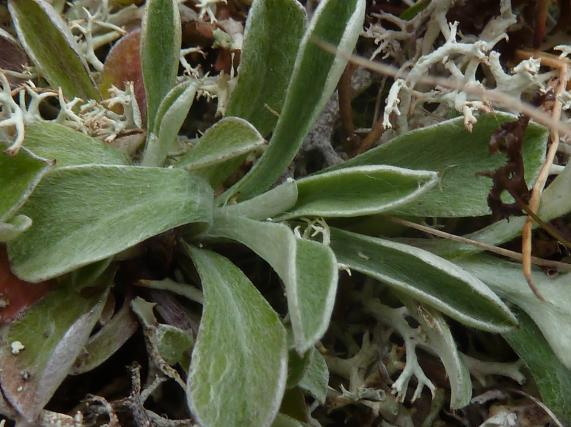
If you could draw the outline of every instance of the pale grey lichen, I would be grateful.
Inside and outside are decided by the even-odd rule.
[[[85,102],[77,97],[67,102],[60,89],[58,98],[60,103],[60,111],[55,121],[67,126],[103,140],[109,143],[116,139],[120,134],[132,129],[138,129],[142,127],[141,113],[134,92],[133,84],[129,81],[124,91],[113,86],[109,89],[110,97],[101,101],[91,100]],[[119,112],[114,111],[115,106],[120,106]]]
[[[392,386],[392,389],[400,402],[404,402],[411,379],[416,378],[417,384],[411,400],[413,402],[419,398],[423,389],[428,387],[433,397],[435,392],[436,388],[432,382],[426,375],[420,365],[417,358],[416,351],[417,346],[423,343],[428,346],[428,339],[420,327],[414,328],[410,326],[406,319],[410,315],[406,307],[392,308],[381,303],[377,299],[363,301],[365,310],[380,322],[390,327],[402,337],[405,345],[406,357],[404,368],[399,376]]]
[[[95,70],[99,72],[103,70],[104,66],[95,53],[95,49],[110,43],[119,38],[127,32],[124,29],[112,23],[110,19],[110,14],[108,0],[102,0],[95,10],[91,11],[86,7],[80,8],[83,16],[68,22],[69,27],[76,40],[82,55],[85,59]]]
[[[507,38],[508,29],[518,21],[512,9],[510,0],[501,0],[500,5],[500,14],[489,21],[478,35],[465,35],[458,33],[458,22],[449,23],[446,16],[455,2],[451,0],[435,0],[411,20],[406,21],[387,13],[377,14],[378,22],[370,25],[362,35],[373,40],[378,46],[371,56],[392,60],[400,69],[401,78],[396,78],[387,96],[383,121],[384,128],[396,127],[398,134],[413,128],[429,125],[434,116],[443,117],[455,110],[463,115],[466,128],[470,131],[477,120],[477,111],[489,112],[496,106],[479,95],[472,95],[462,88],[468,87],[498,91],[516,100],[546,86],[546,82],[557,74],[554,70],[540,73],[540,60],[532,58],[523,60],[507,73],[500,61],[500,54],[493,50],[499,41]],[[459,88],[444,87],[429,83],[431,74],[450,78]],[[429,115],[422,106],[427,103],[438,104],[436,110]],[[479,79],[481,69],[486,77]],[[441,35],[445,41],[438,45]],[[388,29],[386,24],[398,29]]]
[[[0,71],[0,140],[6,141],[8,145],[6,152],[11,155],[16,155],[24,142],[26,125],[38,121],[50,121],[43,118],[40,112],[40,105],[46,99],[52,97],[57,99],[59,103],[59,113],[53,121],[98,138],[110,143],[122,133],[134,129],[142,128],[141,114],[136,100],[132,83],[128,83],[125,90],[121,90],[115,87],[110,88],[110,97],[102,101],[91,100],[85,101],[79,98],[68,100],[64,96],[60,87],[57,92],[38,88],[30,81],[23,84],[16,91],[16,103],[6,75]],[[115,106],[120,106],[120,112],[113,111]]]
[[[42,120],[39,110],[40,105],[42,101],[49,97],[55,97],[56,93],[49,91],[42,91],[37,89],[31,81],[29,81],[16,90],[18,102],[13,99],[13,94],[8,79],[4,73],[0,70],[0,83],[1,87],[0,96],[0,140],[8,141],[9,145],[6,151],[9,155],[16,155],[20,149],[24,141],[25,129],[25,124],[38,120]]]

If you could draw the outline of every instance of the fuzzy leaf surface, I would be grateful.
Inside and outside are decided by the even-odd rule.
[[[418,305],[417,310],[418,314],[417,319],[422,326],[422,330],[426,335],[430,343],[431,348],[435,350],[440,358],[445,369],[450,385],[450,405],[451,409],[459,409],[467,406],[470,402],[472,395],[472,382],[470,377],[470,373],[460,356],[454,338],[445,318],[438,311]]]
[[[201,278],[205,300],[201,323],[191,362],[187,389],[189,406],[201,425],[226,427],[247,425],[270,426],[277,413],[285,390],[287,370],[287,343],[286,332],[277,314],[242,272],[227,259],[215,253],[186,246]]]
[[[85,345],[84,350],[75,361],[73,366],[69,373],[72,375],[78,375],[92,370],[99,366],[111,357],[116,351],[120,349],[137,330],[139,326],[136,318],[132,312],[127,302],[97,333],[93,335]]]
[[[305,216],[340,217],[348,217],[361,216],[385,212],[397,209],[401,206],[419,197],[437,184],[438,176],[436,172],[411,170],[387,166],[359,166],[325,173],[297,180],[298,197],[295,206],[281,218],[286,219]]]
[[[510,332],[502,335],[527,366],[536,384],[543,401],[562,420],[571,420],[571,370],[561,363],[548,344],[538,327],[524,312],[516,310],[520,327]]]
[[[21,318],[4,327],[1,331],[0,352],[0,377],[3,393],[9,401],[29,422],[34,423],[35,419],[67,375],[72,365],[88,340],[89,336],[99,317],[105,303],[108,288],[104,286],[93,292],[81,293],[79,287],[69,285],[59,286],[25,312]],[[25,347],[17,354],[13,354],[12,345],[18,342]],[[27,380],[23,377],[22,372],[27,372]]]
[[[532,276],[535,284],[546,301],[542,302],[533,294],[521,272],[521,265],[485,255],[477,255],[472,257],[460,259],[453,261],[477,277],[484,282],[495,292],[510,303],[516,305],[528,315],[541,331],[556,355],[567,368],[571,370],[571,310],[568,305],[571,300],[571,274],[562,274],[554,278],[550,278],[540,271],[534,271]]]
[[[517,320],[500,298],[481,281],[468,272],[452,263],[429,252],[407,245],[383,239],[366,236],[337,229],[331,229],[331,246],[340,262],[350,268],[374,278],[417,301],[432,307],[468,326],[491,332],[504,332],[517,325]]]
[[[294,206],[297,200],[298,194],[296,180],[289,180],[284,183],[258,196],[240,203],[224,206],[220,210],[232,216],[244,216],[251,219],[261,220],[265,220],[276,215],[280,214]]]
[[[337,169],[360,165],[389,165],[413,169],[437,171],[440,176],[439,185],[409,204],[399,208],[396,212],[403,215],[441,217],[463,217],[488,215],[490,211],[487,202],[487,196],[492,186],[492,179],[476,175],[480,172],[492,171],[503,165],[507,159],[501,154],[490,155],[488,146],[490,138],[501,124],[516,119],[512,115],[500,113],[481,115],[471,133],[464,128],[463,118],[456,118],[431,126],[411,131],[335,167]],[[523,155],[527,184],[533,183],[544,160],[548,130],[531,122],[524,136]]]
[[[236,171],[247,154],[260,148],[265,144],[265,140],[255,128],[245,120],[237,117],[226,117],[209,128],[198,141],[178,162],[177,166],[204,177],[213,183],[219,183]]]
[[[1,191],[0,204],[0,223],[10,218],[26,201],[50,167],[49,163],[45,160],[34,155],[26,149],[21,149],[16,156],[10,156],[0,150],[0,187]]]
[[[5,222],[0,222],[0,243],[4,243],[16,238],[25,231],[32,225],[32,220],[28,217],[24,215],[16,215],[11,218]]]
[[[150,132],[154,130],[157,111],[163,99],[175,83],[178,70],[181,44],[181,23],[177,0],[148,0],[146,4],[142,27],[141,44],[141,61],[147,106],[147,127]]]
[[[24,279],[33,282],[57,276],[89,263],[109,257],[146,239],[178,226],[192,222],[209,223],[212,213],[213,197],[212,190],[206,182],[181,170],[127,166],[82,165],[55,170],[45,178],[20,212],[33,218],[33,225],[17,239],[9,243],[9,254],[15,274]]]
[[[299,387],[305,391],[309,392],[313,397],[323,404],[325,403],[327,393],[327,389],[329,381],[329,370],[325,360],[319,351],[314,349],[310,352],[309,361],[302,377],[298,384]]]
[[[232,94],[225,115],[240,117],[252,123],[263,136],[270,134],[278,119],[273,112],[280,112],[304,30],[305,24],[305,10],[297,0],[255,0],[250,9],[246,23],[245,35],[236,86]]]
[[[121,152],[95,138],[89,136],[65,126],[56,123],[44,122],[34,122],[26,126],[25,140],[24,145],[36,155],[55,162],[55,168],[85,164],[95,164],[124,165],[129,163],[129,159]]]
[[[8,4],[9,10],[20,41],[29,56],[36,64],[48,81],[55,87],[61,87],[65,96],[69,98],[79,97],[85,100],[100,98],[99,92],[89,74],[87,66],[83,60],[78,46],[66,24],[59,14],[55,11],[50,3],[44,0],[10,0]]]
[[[274,421],[271,426],[274,427],[306,427],[309,425],[308,424],[300,422],[300,421],[288,415],[281,413],[279,413]]]
[[[161,103],[156,114],[154,131],[149,137],[142,164],[148,166],[161,166],[164,162],[168,154],[175,146],[177,136],[182,126],[195,99],[197,86],[195,82],[189,81],[175,86],[166,94]]]
[[[190,351],[194,343],[191,333],[171,325],[165,324],[159,324],[156,331],[157,347],[159,352],[165,361],[171,365],[174,365],[178,363],[182,364],[189,359]],[[186,365],[188,366],[188,361]]]
[[[362,29],[365,12],[365,0],[326,0],[321,2],[315,12],[301,43],[287,90],[282,110],[268,148],[249,173],[240,181],[225,193],[226,201],[238,192],[242,201],[261,193],[270,187],[279,177],[294,158],[305,137],[334,90],[344,70],[347,61],[344,57],[334,55],[317,46],[312,40],[318,39],[336,46],[342,52],[352,52]]]
[[[317,242],[297,238],[286,225],[252,220],[247,218],[231,216],[221,213],[216,215],[212,228],[208,232],[208,237],[226,238],[242,243],[271,265],[285,285],[289,313],[292,324],[296,351],[301,354],[313,346],[323,335],[328,327],[333,308],[337,285],[337,267],[334,255],[330,248]]]

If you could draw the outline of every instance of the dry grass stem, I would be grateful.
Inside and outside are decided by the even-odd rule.
[[[539,207],[542,193],[549,175],[549,171],[554,160],[559,146],[559,130],[555,128],[551,128],[550,133],[550,144],[545,161],[541,169],[538,177],[533,187],[529,205],[530,212],[536,213]],[[532,234],[532,226],[533,218],[529,214],[522,230],[522,256],[523,254],[522,267],[523,273],[530,287],[539,299],[543,300],[533,281],[531,272]],[[562,104],[561,101],[561,96],[566,87],[568,66],[566,62],[561,61],[559,64],[559,75],[552,115],[553,119],[559,122],[561,117]]]
[[[522,254],[517,252],[478,241],[459,236],[406,220],[394,217],[387,218],[392,222],[430,234],[439,237],[450,240],[472,245],[480,248],[486,251],[512,259],[521,262],[523,258]],[[551,268],[555,268],[561,271],[571,271],[571,264],[549,260],[531,256],[532,263],[539,266]]]

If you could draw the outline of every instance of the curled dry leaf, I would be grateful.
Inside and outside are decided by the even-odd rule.
[[[529,123],[529,117],[521,114],[518,120],[505,123],[499,126],[498,130],[492,134],[489,144],[490,154],[503,153],[507,156],[506,163],[495,170],[480,173],[480,175],[489,177],[493,179],[493,185],[487,198],[488,205],[492,212],[492,216],[496,221],[514,215],[522,215],[522,203],[528,203],[531,194],[526,183],[524,163],[522,152],[525,132]],[[512,203],[504,203],[501,196],[505,190],[516,200]]]

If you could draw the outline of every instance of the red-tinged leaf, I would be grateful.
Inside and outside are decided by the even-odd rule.
[[[21,280],[11,273],[9,266],[8,258],[4,247],[0,247],[0,325],[7,323],[15,319],[21,313],[33,304],[48,292],[51,287],[48,282],[33,284]]]
[[[116,42],[108,54],[106,58],[103,71],[101,75],[100,90],[106,98],[109,94],[109,90],[112,85],[124,90],[126,82],[133,82],[135,94],[144,124],[146,120],[146,103],[145,92],[143,82],[140,55],[140,29],[136,29],[127,34]]]
[[[112,282],[114,273],[112,269],[98,277],[94,278],[92,268],[88,268],[63,280],[43,298],[17,319],[0,329],[0,380],[3,396],[25,421],[27,425],[55,425],[41,421],[39,417],[43,408],[51,399],[54,393],[69,373],[75,361],[87,343],[91,332],[99,319],[107,298],[109,286]],[[84,291],[88,286],[90,291]]]

